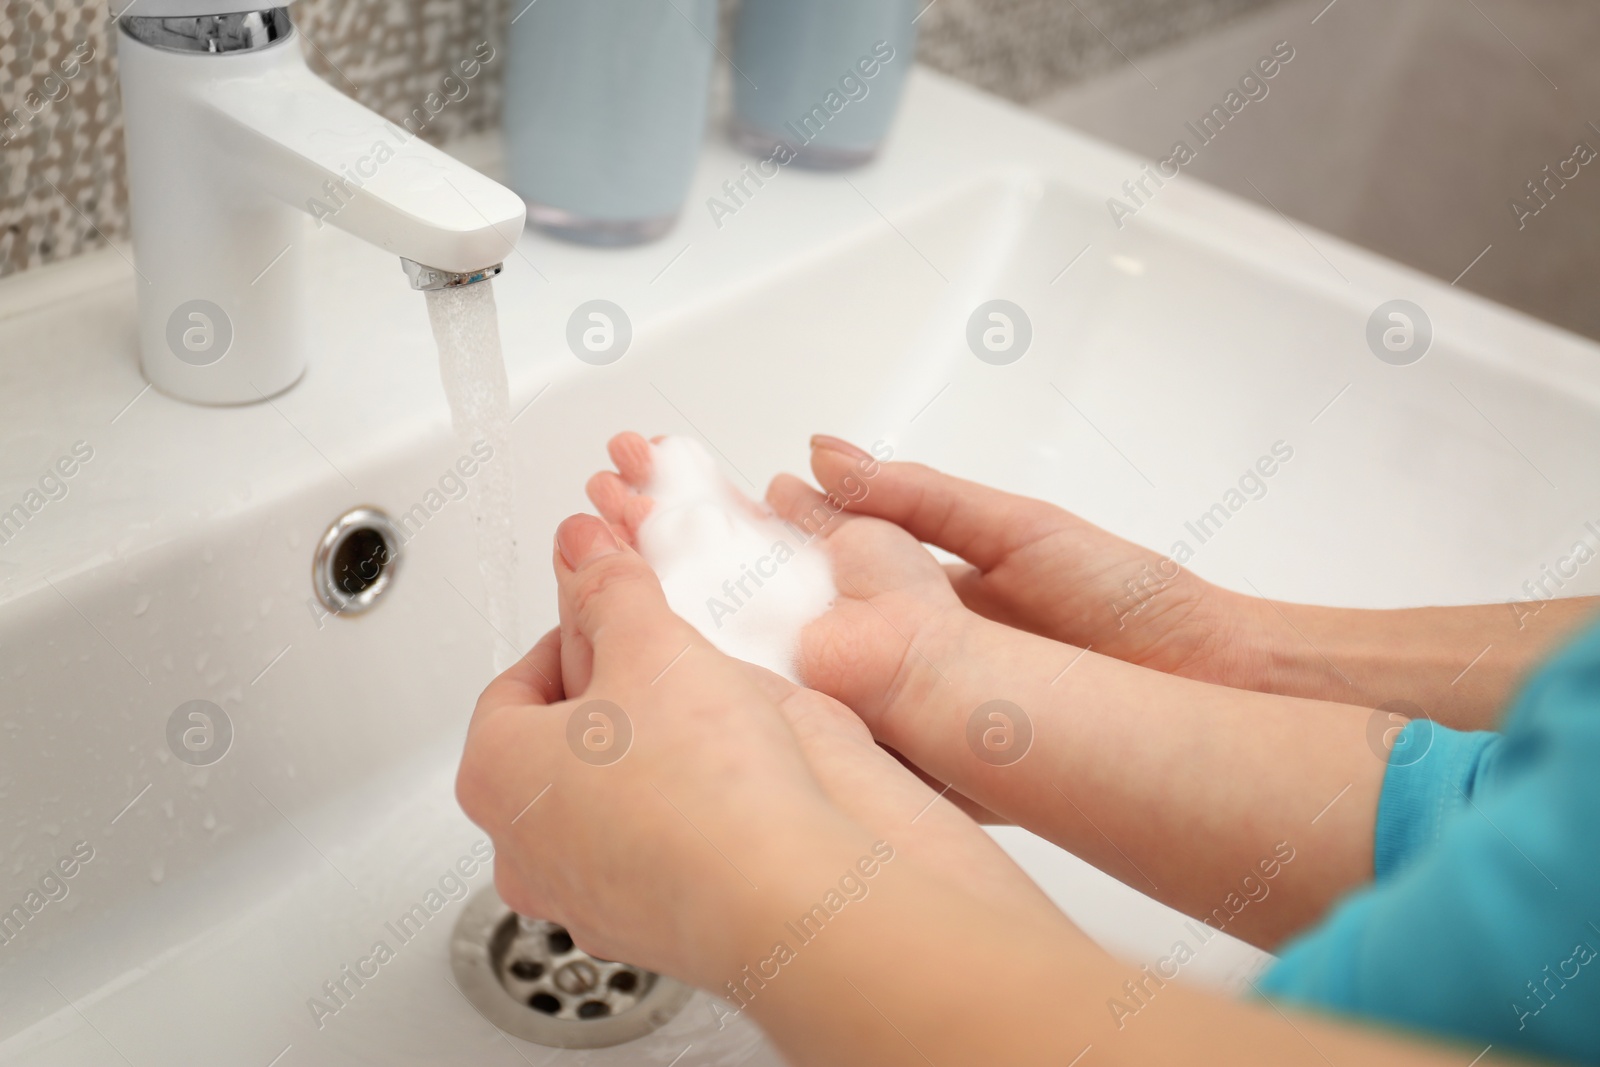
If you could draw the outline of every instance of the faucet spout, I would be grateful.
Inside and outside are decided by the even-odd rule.
[[[522,232],[526,208],[518,195],[426,143],[410,126],[392,123],[341,93],[308,69],[285,8],[255,15],[213,16],[195,31],[192,19],[123,17],[119,55],[125,111],[132,230],[140,277],[140,353],[145,375],[164,392],[203,403],[253,403],[285,390],[300,377],[313,344],[305,307],[312,256],[326,226],[340,229],[403,258],[414,288],[447,287],[493,277]]]
[[[458,288],[489,280],[499,275],[503,269],[503,263],[473,271],[448,271],[425,265],[410,259],[402,259],[402,267],[413,289],[424,292]]]
[[[330,224],[405,258],[459,273],[501,262],[522,231],[527,207],[519,196],[344,95],[310,70],[296,48],[285,48],[282,61],[253,78],[228,79],[212,86],[199,105],[211,126],[215,144],[238,178],[309,215],[317,225]]]

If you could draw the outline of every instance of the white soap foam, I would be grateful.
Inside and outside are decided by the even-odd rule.
[[[798,682],[798,648],[801,629],[828,609],[836,594],[829,561],[817,541],[775,517],[767,508],[742,496],[728,484],[705,449],[692,438],[669,437],[651,446],[654,472],[646,491],[655,504],[638,532],[639,550],[660,578],[669,605],[722,651]]]

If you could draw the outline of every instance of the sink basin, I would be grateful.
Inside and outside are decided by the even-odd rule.
[[[391,258],[330,230],[319,234],[318,346],[307,379],[273,403],[226,409],[193,407],[144,389],[134,354],[135,277],[114,249],[0,284],[0,510],[56,475],[0,549],[0,909],[24,908],[0,940],[0,1059],[8,1063],[503,1064],[777,1064],[751,1025],[716,1028],[703,993],[652,1037],[612,1050],[557,1051],[503,1037],[452,985],[447,942],[465,894],[491,884],[479,834],[456,809],[451,786],[466,714],[489,674],[494,634],[484,619],[469,506],[440,488],[464,449],[451,434],[424,308]],[[513,392],[515,463],[525,641],[554,619],[547,541],[620,429],[699,435],[746,491],[803,462],[810,432],[889,442],[897,455],[1051,500],[1165,552],[1187,543],[1197,573],[1268,597],[1373,606],[1511,599],[1600,521],[1600,349],[1203,186],[1175,180],[1119,230],[1104,205],[1141,162],[920,70],[886,159],[848,178],[784,172],[718,225],[703,205],[745,161],[719,144],[708,148],[682,225],[660,245],[619,254],[525,238],[495,285]],[[1182,919],[1024,832],[994,832],[1064,908],[1113,951],[1145,963],[1169,951]],[[327,525],[359,504],[414,517],[392,589],[364,616],[332,617],[312,599],[311,558]],[[573,309],[598,298],[625,309],[634,337],[622,359],[600,367],[576,358],[565,342]],[[1425,357],[1404,367],[1376,359],[1366,340],[1369,316],[1393,298],[1424,308],[1434,335]],[[1002,366],[976,358],[966,338],[975,309],[998,298],[1024,309],[1033,337],[1023,357]],[[167,736],[176,710],[199,699],[222,709],[232,733],[224,757],[203,767],[177,758]],[[1184,977],[1233,988],[1267,959],[1224,935],[1209,942]],[[1258,497],[1232,508],[1227,493],[1274,446],[1291,451]],[[1600,592],[1597,568],[1581,571],[1562,592]],[[329,1000],[348,966],[371,976]],[[493,172],[494,144],[460,147]]]

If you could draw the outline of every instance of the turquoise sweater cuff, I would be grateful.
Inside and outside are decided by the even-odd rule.
[[[1501,736],[1493,732],[1458,732],[1425,719],[1415,719],[1403,729],[1392,748],[1379,803],[1375,833],[1374,856],[1375,877],[1380,882],[1392,876],[1437,843],[1448,814],[1467,804],[1489,764],[1485,757]]]

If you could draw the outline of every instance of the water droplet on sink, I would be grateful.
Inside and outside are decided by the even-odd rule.
[[[141,617],[146,613],[150,606],[152,598],[149,594],[144,594],[139,597],[134,606],[132,614],[136,617]]]
[[[211,831],[215,829],[217,825],[217,821],[214,813],[207,811],[204,816],[201,824],[203,829],[207,831]]]
[[[161,884],[164,879],[164,863],[160,858],[151,863],[149,870],[149,877],[152,884]]]

